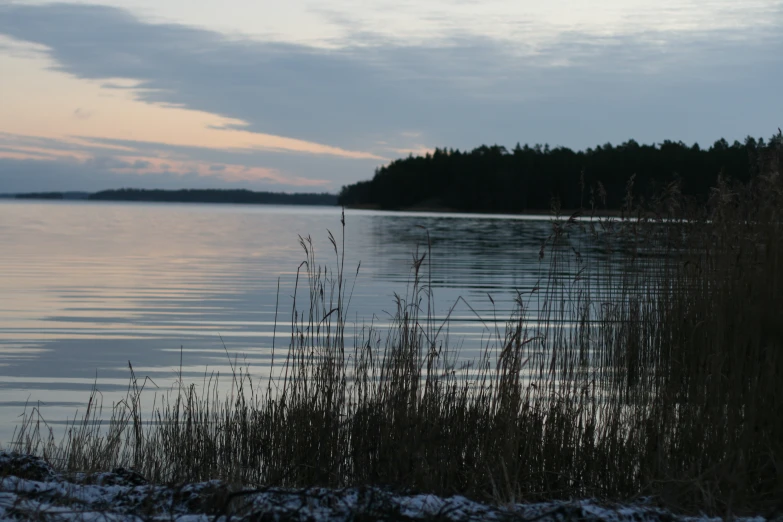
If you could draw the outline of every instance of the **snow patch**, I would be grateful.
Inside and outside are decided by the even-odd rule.
[[[666,510],[644,504],[611,506],[591,500],[569,502],[551,502],[498,506],[476,502],[461,496],[443,497],[432,495],[402,495],[371,487],[339,489],[311,488],[297,490],[280,488],[239,489],[218,481],[188,484],[179,487],[152,485],[132,470],[118,469],[108,473],[84,474],[58,474],[42,460],[31,456],[0,452],[0,521],[34,520],[48,522],[133,522],[140,521],[225,522],[240,520],[322,522],[356,520],[463,521],[494,521],[561,522],[575,520],[590,522],[717,522],[719,518],[678,516]],[[734,519],[743,522],[765,522],[764,517]]]

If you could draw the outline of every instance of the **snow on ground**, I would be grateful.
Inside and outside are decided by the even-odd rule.
[[[524,504],[502,507],[479,503],[457,496],[446,498],[429,495],[401,495],[370,487],[336,490],[317,488],[295,490],[276,488],[245,490],[216,481],[169,487],[147,484],[144,478],[130,470],[118,469],[112,472],[92,474],[58,474],[42,460],[31,456],[0,452],[0,521],[10,520],[115,522],[137,521],[219,522],[240,521],[300,521],[304,522],[397,520],[404,521],[522,521],[535,522],[577,520],[589,522],[676,522],[707,521],[711,519],[681,517],[653,506],[637,505],[603,505],[591,500]],[[764,522],[761,517],[744,522]]]

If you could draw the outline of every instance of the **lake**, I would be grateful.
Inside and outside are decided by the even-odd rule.
[[[107,404],[125,394],[131,362],[138,377],[149,376],[162,391],[168,388],[181,367],[185,379],[200,380],[206,371],[230,372],[229,357],[254,372],[268,373],[277,310],[276,347],[287,347],[296,272],[305,255],[298,236],[312,236],[318,262],[335,270],[336,257],[328,238],[328,230],[341,240],[340,208],[331,207],[8,201],[0,202],[0,292],[0,441],[7,442],[26,403],[40,402],[45,419],[60,423],[85,405],[91,388],[96,384]],[[394,296],[411,289],[413,254],[428,251],[428,233],[432,257],[423,265],[434,291],[436,315],[442,318],[461,295],[482,318],[461,302],[453,312],[449,338],[468,357],[475,355],[494,320],[504,323],[518,291],[530,291],[549,268],[538,260],[541,245],[551,232],[550,218],[346,210],[345,215],[345,272],[351,286],[360,263],[348,312],[353,324],[385,324],[395,309]],[[305,282],[299,290],[299,301],[307,299]]]

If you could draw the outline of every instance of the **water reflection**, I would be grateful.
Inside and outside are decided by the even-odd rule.
[[[95,383],[108,403],[126,389],[129,360],[141,375],[152,375],[162,390],[171,385],[181,364],[184,376],[202,377],[206,368],[227,370],[227,355],[268,374],[274,327],[275,307],[279,301],[278,349],[286,347],[296,270],[305,257],[297,237],[311,235],[319,262],[335,269],[335,254],[326,236],[329,228],[340,238],[340,210],[335,208],[302,207],[3,201],[0,206],[0,288],[0,384],[5,402],[0,402],[0,442],[8,439],[22,403],[43,401],[53,416],[73,416],[73,404],[82,404]],[[435,316],[443,318],[461,295],[485,320],[479,321],[472,310],[461,303],[453,312],[450,339],[459,339],[465,353],[482,344],[488,323],[506,320],[518,292],[531,292],[549,265],[538,258],[541,247],[553,230],[548,218],[497,217],[346,211],[345,270],[352,277],[361,262],[349,313],[359,324],[388,321],[395,293],[404,295],[412,279],[411,266],[414,252],[429,254],[423,269],[435,292]],[[610,253],[575,229],[568,238],[576,250],[586,249],[611,259]]]

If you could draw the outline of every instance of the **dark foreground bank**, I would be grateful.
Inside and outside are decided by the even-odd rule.
[[[577,500],[568,502],[516,503],[500,506],[475,502],[459,496],[445,497],[417,494],[399,494],[376,488],[329,489],[325,488],[290,489],[270,487],[249,489],[219,481],[163,486],[148,484],[144,477],[131,470],[117,469],[110,472],[58,474],[41,458],[0,452],[0,520],[74,521],[99,520],[124,521],[154,520],[221,521],[372,521],[376,520],[465,521],[491,520],[498,521],[552,521],[575,520],[590,522],[621,522],[721,520],[717,518],[679,516],[649,503],[603,504],[589,500]],[[761,521],[773,519],[774,515],[734,520]]]

